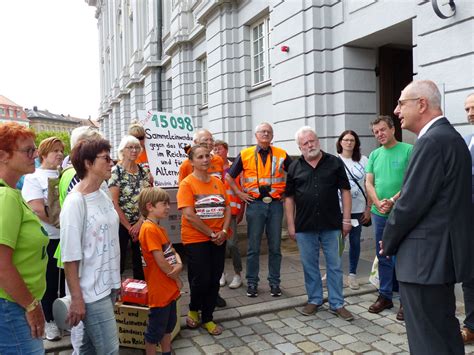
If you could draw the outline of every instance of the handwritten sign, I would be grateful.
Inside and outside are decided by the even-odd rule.
[[[178,183],[179,167],[187,156],[183,150],[184,146],[192,144],[194,131],[193,122],[191,116],[177,113],[172,113],[149,111],[142,124],[145,130],[145,145],[150,168],[154,178],[155,186],[166,188],[174,188],[178,187]]]

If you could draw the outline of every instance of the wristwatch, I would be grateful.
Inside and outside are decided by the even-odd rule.
[[[32,303],[25,307],[25,311],[28,313],[34,310],[39,305],[39,301],[36,299],[34,299]]]

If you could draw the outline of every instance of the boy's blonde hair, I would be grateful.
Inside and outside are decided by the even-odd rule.
[[[170,198],[168,194],[165,190],[158,187],[147,187],[142,190],[139,195],[138,200],[139,211],[145,218],[148,217],[149,212],[146,207],[147,203],[151,203],[154,207],[158,202],[165,202],[169,203]]]

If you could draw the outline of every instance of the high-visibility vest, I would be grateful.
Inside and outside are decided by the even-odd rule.
[[[285,174],[283,168],[283,164],[286,158],[287,154],[283,149],[270,145],[271,153],[268,154],[265,166],[263,165],[261,157],[256,151],[257,147],[253,146],[245,149],[241,151],[241,156],[243,167],[243,177],[241,181],[243,191],[256,198],[260,197],[259,186],[271,184],[270,196],[274,199],[280,199],[285,189]],[[258,162],[258,183],[257,180],[257,165],[256,159]]]
[[[233,216],[237,216],[242,208],[242,204],[244,203],[234,192],[230,186],[226,179],[224,179],[224,183],[226,190],[226,192],[229,198],[231,210],[231,215]],[[240,174],[238,177],[234,179],[234,181],[237,186],[239,190],[241,190],[240,179]]]

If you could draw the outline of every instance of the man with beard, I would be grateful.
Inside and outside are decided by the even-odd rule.
[[[291,164],[288,170],[285,194],[285,209],[287,220],[289,237],[297,242],[304,271],[305,285],[308,296],[308,302],[304,308],[298,311],[304,315],[314,314],[323,303],[323,289],[319,266],[319,254],[321,246],[325,255],[327,275],[327,283],[329,298],[329,311],[344,320],[349,321],[353,319],[352,314],[344,308],[343,287],[343,275],[341,265],[340,241],[341,229],[343,239],[351,231],[351,207],[352,201],[349,182],[342,161],[333,155],[321,151],[319,140],[314,130],[308,126],[304,126],[297,131],[295,137],[297,144],[303,155]],[[338,193],[339,189],[341,191],[343,212],[341,216]]]
[[[395,130],[392,118],[388,116],[380,116],[370,124],[375,137],[382,146],[375,150],[370,154],[368,163],[366,167],[366,190],[368,195],[373,203],[371,210],[376,242],[376,250],[380,283],[378,300],[368,308],[370,313],[379,313],[385,309],[393,308],[392,296],[394,289],[397,290],[398,284],[395,276],[393,259],[380,255],[380,247],[379,243],[382,239],[384,229],[389,214],[399,196],[403,179],[413,147],[409,144],[397,141],[395,137]],[[404,321],[403,309],[401,305],[396,317],[400,321]]]

